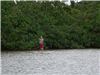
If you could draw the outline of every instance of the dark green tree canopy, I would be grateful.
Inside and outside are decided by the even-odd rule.
[[[51,49],[58,48],[100,48],[100,2],[85,2],[73,3],[73,4],[69,6],[65,4],[62,2],[57,1],[53,2],[47,2],[49,1],[44,2],[40,2],[30,1],[26,2],[20,1],[16,6],[13,1],[2,1],[1,4],[1,36],[2,50],[5,49],[15,49],[13,50],[19,49],[23,49],[21,50],[28,49],[38,49],[39,47],[39,40],[38,40],[41,35],[44,37],[45,46],[46,50],[47,48]]]

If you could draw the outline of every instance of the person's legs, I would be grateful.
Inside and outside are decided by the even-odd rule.
[[[42,51],[44,48],[41,48]]]

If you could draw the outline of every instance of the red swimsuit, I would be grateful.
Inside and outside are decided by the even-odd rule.
[[[44,48],[44,44],[42,43],[40,43],[40,48]]]
[[[40,49],[43,48],[44,48],[44,46],[43,39],[40,39]]]

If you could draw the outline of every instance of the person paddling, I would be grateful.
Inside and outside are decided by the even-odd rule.
[[[41,36],[39,40],[40,48],[42,51],[44,48],[44,40],[42,36]]]

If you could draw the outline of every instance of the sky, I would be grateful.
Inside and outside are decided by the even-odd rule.
[[[64,0],[65,2],[65,4],[70,5],[71,5],[71,2],[69,1],[73,1],[71,0]],[[72,0],[75,1],[75,3],[82,1],[82,0]]]
[[[66,1],[64,3],[68,5],[71,5],[71,2],[70,1],[75,1],[75,4],[76,2],[79,2],[83,0],[48,0],[48,1]],[[17,1],[20,1],[20,0],[18,0],[16,1],[16,0],[14,0],[15,4],[17,4]],[[40,0],[33,0],[33,1],[40,1]],[[24,1],[27,1],[27,0]],[[44,1],[45,1],[45,0]],[[47,1],[47,0],[46,0]]]

